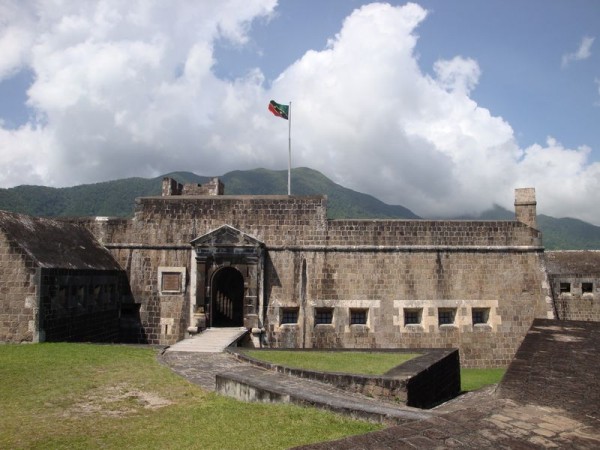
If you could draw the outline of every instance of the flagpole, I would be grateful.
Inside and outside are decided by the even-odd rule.
[[[292,195],[292,103],[291,100],[288,106],[288,195]]]
[[[292,195],[291,194],[291,117],[292,119],[291,108],[292,102],[290,101],[289,100],[288,111],[288,196]]]

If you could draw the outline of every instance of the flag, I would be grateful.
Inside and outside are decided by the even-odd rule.
[[[275,101],[271,100],[268,106],[269,111],[271,111],[274,115],[282,118],[288,120],[289,108],[289,106],[276,103]]]

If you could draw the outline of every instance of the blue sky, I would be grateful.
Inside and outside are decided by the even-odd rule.
[[[133,176],[154,176],[174,170],[190,170],[203,175],[219,175],[230,170],[260,167],[287,168],[287,123],[268,115],[266,104],[271,97],[282,103],[293,101],[293,165],[313,167],[345,186],[377,196],[388,203],[403,204],[422,216],[478,213],[496,203],[512,210],[513,188],[535,186],[541,213],[574,217],[600,224],[600,111],[600,3],[594,0],[546,1],[435,1],[376,3],[354,0],[234,0],[207,2],[175,1],[164,7],[160,2],[68,1],[54,7],[45,2],[0,1],[0,106],[0,187],[28,184],[63,186]]]

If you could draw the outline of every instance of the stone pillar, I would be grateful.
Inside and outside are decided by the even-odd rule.
[[[516,220],[525,224],[537,230],[536,209],[536,203],[535,188],[517,188],[515,191],[515,212]]]

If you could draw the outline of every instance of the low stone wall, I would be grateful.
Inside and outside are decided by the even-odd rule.
[[[377,352],[401,353],[420,353],[421,355],[393,369],[382,376],[372,376],[332,372],[324,372],[293,368],[270,363],[252,358],[237,349],[233,348],[227,350],[239,359],[269,370],[298,377],[327,383],[350,392],[354,392],[388,401],[392,401],[420,408],[430,408],[459,394],[460,388],[460,373],[459,352],[455,349],[411,349],[407,350],[387,349],[378,349]],[[373,351],[369,350],[352,350],[353,352],[360,351]],[[301,351],[320,351],[306,349]]]

